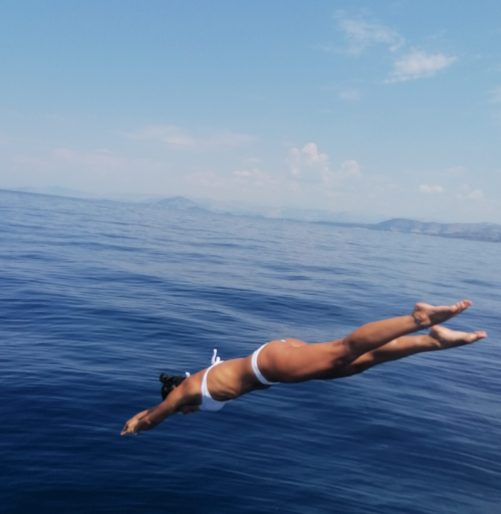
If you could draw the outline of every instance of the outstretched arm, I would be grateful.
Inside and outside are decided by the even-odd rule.
[[[149,430],[155,427],[168,417],[180,411],[183,407],[190,406],[196,406],[199,402],[199,396],[196,392],[196,388],[192,382],[192,379],[188,378],[171,392],[164,401],[155,406],[138,413],[126,422],[121,432],[122,436],[136,434],[142,431]]]

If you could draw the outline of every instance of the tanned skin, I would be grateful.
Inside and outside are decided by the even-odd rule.
[[[273,340],[263,348],[258,357],[258,366],[264,376],[271,382],[294,383],[317,379],[326,380],[341,378],[360,373],[376,365],[406,357],[418,353],[453,348],[473,343],[488,336],[485,331],[464,332],[454,331],[439,325],[467,309],[473,304],[470,300],[463,300],[447,306],[436,306],[417,302],[411,314],[365,324],[344,338],[318,343],[310,344],[297,339]],[[206,368],[187,378],[177,387],[172,390],[163,402],[151,408],[141,411],[125,423],[121,435],[129,435],[152,429],[168,417],[179,412],[186,414],[197,411],[201,402],[201,384]],[[207,383],[211,395],[215,400],[222,401],[234,399],[255,390],[268,388],[259,382],[253,372],[250,355],[243,358],[230,359],[212,368],[208,374]],[[413,336],[409,335],[426,328],[431,328],[427,334]]]

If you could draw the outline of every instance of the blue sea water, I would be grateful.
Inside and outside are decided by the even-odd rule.
[[[71,199],[2,191],[0,195],[0,433],[0,512],[10,513],[250,513],[501,513],[501,350],[499,341],[501,304],[500,245],[287,221],[257,219],[170,209],[155,206]],[[196,370],[206,366],[215,346],[225,359],[248,354],[266,340],[290,336],[313,342],[340,337],[364,322],[408,312],[415,301],[447,302],[465,297],[473,299],[475,307],[450,323],[451,328],[489,330],[489,339],[468,347],[420,355],[378,367],[349,379],[273,387],[234,401],[221,412],[172,417],[155,430],[134,438],[118,437],[124,421],[139,410],[159,402],[159,372]]]

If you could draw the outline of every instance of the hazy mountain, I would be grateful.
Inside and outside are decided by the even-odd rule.
[[[398,232],[422,234],[454,238],[460,238],[485,241],[501,242],[501,225],[489,223],[449,223],[423,222],[414,220],[398,219],[390,219],[367,227],[375,230],[394,231]]]
[[[178,196],[157,201],[155,204],[178,209],[197,209],[220,213],[278,219],[287,219],[340,225],[348,227],[362,227],[374,230],[430,235],[434,236],[496,242],[501,242],[501,225],[489,223],[448,223],[428,222],[399,218],[392,219],[377,223],[361,223],[354,221],[362,216],[356,216],[345,213],[331,213],[326,211],[283,208],[237,208],[223,207],[216,204],[204,204]]]
[[[181,210],[205,210],[196,202],[184,197],[180,196],[176,196],[154,201],[154,205],[169,208]]]
[[[137,200],[136,202],[154,205],[164,208],[180,210],[210,212],[214,213],[277,219],[285,219],[336,225],[355,228],[360,227],[373,230],[388,231],[417,234],[482,241],[501,242],[501,225],[492,223],[452,223],[424,222],[410,219],[396,218],[377,223],[356,222],[360,219],[370,219],[362,214],[342,213],[334,213],[326,211],[316,210],[286,208],[246,207],[235,205],[227,205],[214,202],[200,200],[196,201],[180,196],[159,199]],[[76,191],[59,188],[48,188],[43,192],[34,190],[30,188],[20,188],[15,191],[27,194],[49,194],[63,197],[84,198],[83,193]]]

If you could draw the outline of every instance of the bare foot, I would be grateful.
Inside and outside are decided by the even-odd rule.
[[[472,305],[471,301],[466,299],[448,306],[435,306],[424,303],[417,303],[412,313],[412,315],[418,326],[423,327],[429,327],[436,324],[441,323],[462,312]]]
[[[488,336],[485,331],[464,332],[460,331],[455,331],[442,326],[434,326],[431,330],[429,335],[436,341],[437,345],[436,349],[446,349],[456,347],[475,342]]]

